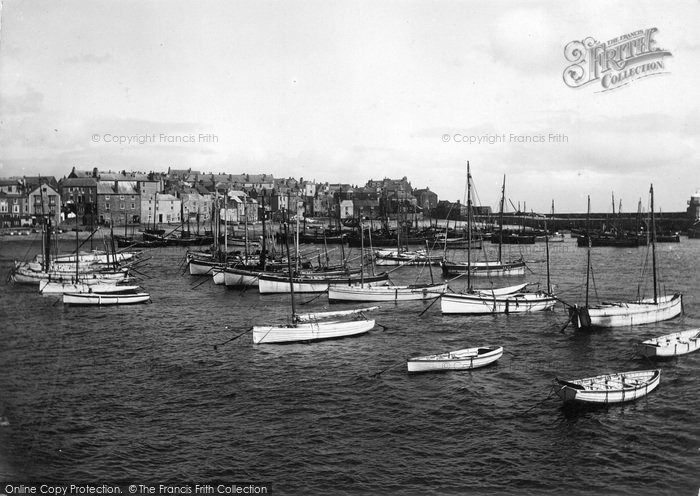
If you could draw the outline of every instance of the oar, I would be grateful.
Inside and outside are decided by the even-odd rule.
[[[571,319],[568,319],[564,325],[560,330],[559,332],[562,333],[565,331],[570,324],[571,323]]]
[[[405,359],[404,361],[399,362],[392,365],[380,371],[375,373],[370,376],[372,378],[377,378],[383,373],[405,363]]]
[[[251,328],[241,333],[222,343],[213,345],[214,350],[215,350],[219,349],[217,347],[228,343],[244,335],[253,330],[253,326]],[[228,329],[228,326],[225,327]]]
[[[299,303],[301,304],[299,305],[305,305],[310,303],[314,301],[326,293],[320,292],[318,295],[307,301]]]
[[[206,277],[200,282],[191,288],[193,290],[206,283],[206,282],[210,282],[214,280],[213,279],[212,277]]]
[[[436,296],[438,297],[435,297],[428,307],[427,307],[420,313],[418,317],[421,317],[427,310],[431,308],[434,303],[439,299],[440,299],[440,296]]]
[[[148,279],[150,279],[153,277],[149,275],[131,267],[128,269],[131,271],[137,272],[135,273],[139,274]]]

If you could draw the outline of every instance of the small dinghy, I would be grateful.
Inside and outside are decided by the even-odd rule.
[[[665,335],[646,340],[636,346],[639,354],[646,357],[671,357],[686,354],[700,349],[700,328],[696,328]]]
[[[408,359],[407,364],[408,372],[419,372],[453,370],[466,370],[483,367],[498,360],[503,354],[503,347],[474,347],[440,354],[416,357]]]
[[[661,370],[634,371],[603,375],[575,380],[569,380],[555,379],[556,394],[565,402],[574,402],[592,404],[599,404],[620,403],[635,400],[646,395],[657,387],[659,383]]]

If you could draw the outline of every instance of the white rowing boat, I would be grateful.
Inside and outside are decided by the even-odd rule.
[[[634,371],[610,374],[575,380],[569,380],[555,379],[556,394],[565,402],[573,402],[599,404],[620,403],[635,400],[646,395],[657,387],[659,383],[661,370]]]
[[[416,357],[408,359],[407,364],[408,372],[421,372],[434,371],[457,370],[467,370],[486,366],[498,360],[503,355],[503,347],[479,347],[463,349],[440,354]]]
[[[700,349],[700,328],[695,328],[661,336],[646,340],[637,345],[637,351],[642,355],[646,357],[671,357],[686,354]]]

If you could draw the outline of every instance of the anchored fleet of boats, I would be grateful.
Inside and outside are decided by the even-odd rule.
[[[372,234],[359,221],[360,267],[350,267],[343,251],[341,265],[333,266],[322,263],[320,253],[316,266],[312,265],[300,252],[298,225],[294,254],[290,250],[287,224],[283,223],[284,233],[277,236],[285,241],[286,254],[271,256],[266,250],[264,225],[262,251],[249,255],[246,241],[244,254],[230,254],[218,244],[219,235],[215,236],[213,250],[187,252],[190,276],[212,277],[215,283],[232,287],[257,289],[260,294],[285,293],[290,295],[291,316],[287,321],[254,326],[234,339],[252,331],[252,341],[255,345],[313,341],[365,334],[380,324],[366,314],[380,307],[355,308],[302,314],[295,310],[295,293],[326,293],[329,303],[378,302],[393,303],[419,301],[434,303],[439,299],[441,314],[511,314],[550,310],[559,302],[568,307],[569,321],[576,329],[612,328],[659,322],[677,317],[682,311],[681,293],[661,294],[658,283],[653,198],[653,185],[650,189],[651,207],[650,243],[652,258],[653,296],[593,304],[589,299],[592,235],[583,233],[587,248],[586,289],[584,304],[565,303],[554,294],[549,273],[549,236],[545,235],[547,279],[544,290],[528,291],[528,282],[511,285],[494,285],[492,281],[511,276],[524,276],[527,265],[522,259],[503,261],[501,245],[506,237],[502,224],[491,240],[499,244],[496,260],[472,260],[474,246],[483,247],[481,239],[472,240],[471,171],[467,162],[467,234],[453,244],[466,255],[466,260],[449,260],[447,255],[448,233],[436,238],[445,247],[442,254],[431,253],[429,248],[410,251],[397,240],[396,248],[376,249],[370,244],[368,261],[365,241],[372,243]],[[16,262],[11,277],[15,283],[37,285],[42,294],[60,295],[64,304],[90,306],[135,304],[151,301],[151,295],[132,283],[131,272],[140,261],[140,253],[114,250],[80,252],[77,239],[74,254],[55,254],[50,249],[50,228],[44,230],[42,254],[30,262]],[[661,369],[606,374],[580,379],[554,379],[554,392],[565,402],[604,404],[627,402],[644,396],[660,385]],[[405,359],[408,372],[471,370],[493,364],[503,356],[503,346],[490,344]],[[636,345],[637,354],[649,358],[672,357],[696,351],[700,346],[700,329],[689,329],[642,341]],[[430,282],[418,281],[414,284],[394,284],[389,274],[402,266],[425,266],[430,274]],[[472,277],[490,277],[490,287],[473,288]],[[439,264],[447,281],[435,281],[432,267]],[[452,282],[466,279],[466,287],[458,291]],[[390,271],[377,273],[374,267],[395,265]],[[505,191],[504,177],[500,215],[502,220]],[[311,241],[319,243],[328,241],[325,235]],[[341,233],[339,240],[341,250],[345,236]]]

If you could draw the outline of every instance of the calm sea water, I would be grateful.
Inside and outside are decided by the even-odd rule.
[[[561,330],[568,317],[564,308],[529,315],[441,316],[438,305],[418,303],[385,304],[373,315],[382,326],[360,337],[306,344],[253,345],[249,334],[226,344],[220,344],[257,323],[283,322],[290,314],[289,298],[227,289],[183,273],[184,248],[147,250],[141,285],[151,293],[153,304],[110,308],[64,307],[56,297],[43,297],[31,286],[0,284],[0,410],[9,425],[0,425],[0,481],[110,482],[267,483],[279,494],[698,494],[700,458],[700,352],[656,364],[634,356],[633,344],[650,337],[700,325],[700,241],[683,238],[680,244],[659,244],[660,275],[667,289],[684,292],[685,316],[665,323],[593,332]],[[663,369],[660,388],[638,402],[589,411],[565,409],[551,393],[553,377],[577,378],[609,372],[656,368]],[[592,251],[594,288],[601,299],[631,298],[637,295],[646,249],[597,248]],[[411,356],[486,344],[503,345],[506,353],[496,365],[470,372],[407,375],[404,361]],[[569,239],[551,247],[551,277],[562,300],[582,303],[586,252]],[[4,279],[13,260],[37,253],[39,244],[0,238],[0,267]],[[509,249],[532,263],[526,280],[545,282],[544,245]],[[429,281],[428,269],[401,268],[390,275],[397,282]],[[328,308],[326,296],[301,295],[299,309]],[[465,284],[459,279],[450,283],[458,291]],[[521,282],[510,277],[503,284]]]

